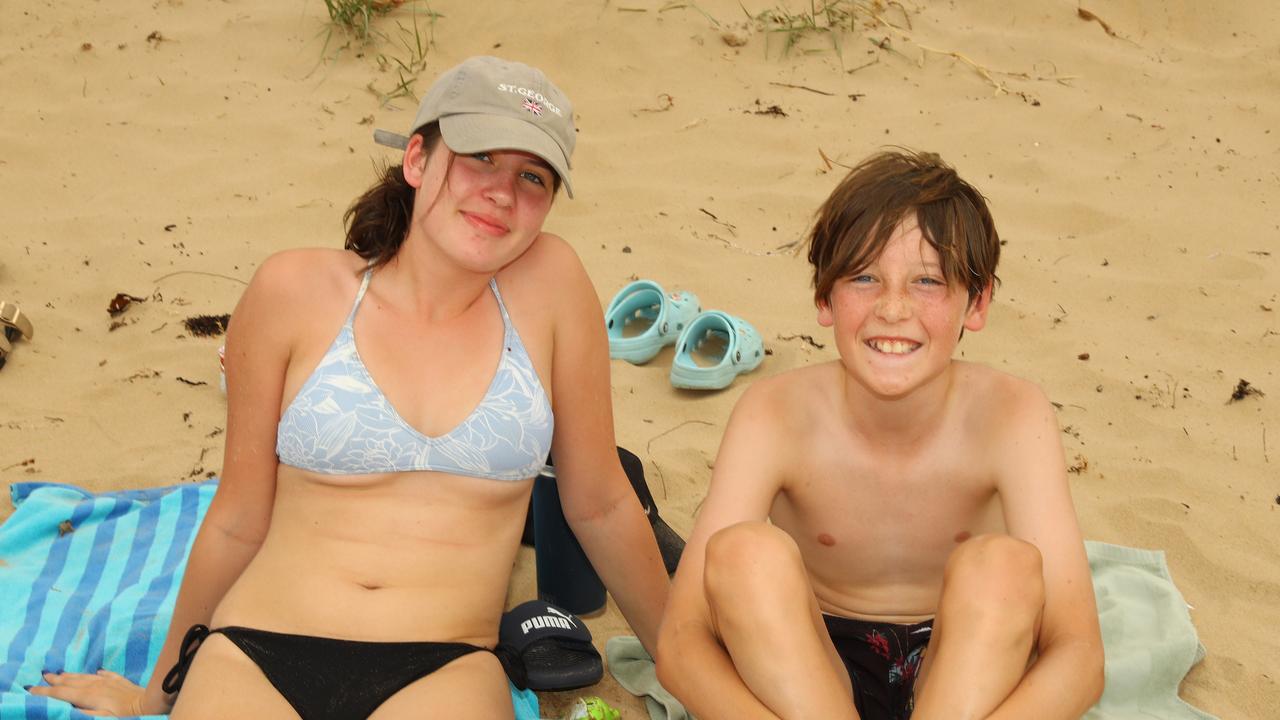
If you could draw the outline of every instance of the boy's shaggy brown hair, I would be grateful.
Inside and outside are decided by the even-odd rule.
[[[819,209],[810,239],[808,258],[814,270],[815,301],[826,302],[836,281],[862,271],[880,255],[898,224],[914,212],[924,239],[938,252],[947,284],[963,283],[971,301],[999,277],[995,274],[1001,244],[984,197],[963,179],[935,153],[907,151],[884,151],[859,163],[834,190]]]

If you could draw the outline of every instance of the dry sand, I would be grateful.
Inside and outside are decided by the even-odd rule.
[[[1087,538],[1164,550],[1209,655],[1182,686],[1185,699],[1224,718],[1268,718],[1280,713],[1280,373],[1280,81],[1280,5],[1260,0],[1218,4],[1120,1],[1090,7],[1114,34],[1067,2],[892,3],[882,14],[902,30],[878,25],[865,13],[836,52],[829,37],[813,37],[784,54],[783,36],[730,25],[746,18],[736,0],[665,9],[659,0],[467,3],[436,1],[435,43],[414,89],[468,55],[493,52],[543,67],[575,101],[580,141],[575,159],[576,200],[559,199],[547,226],[575,244],[604,302],[631,277],[652,278],[752,320],[773,352],[755,378],[834,357],[829,334],[815,322],[804,257],[788,252],[845,166],[890,143],[938,151],[988,195],[1005,239],[1002,283],[987,330],[964,338],[962,355],[1040,382],[1058,404],[1078,511]],[[324,57],[325,10],[322,2],[121,0],[9,5],[0,32],[0,217],[0,299],[19,302],[36,322],[35,342],[19,342],[0,378],[0,481],[69,481],[100,490],[187,482],[220,470],[224,420],[214,339],[193,338],[181,326],[188,315],[228,313],[260,260],[285,247],[341,245],[340,213],[390,154],[370,142],[372,127],[405,128],[415,102],[380,103],[369,87],[388,91],[397,79],[377,66],[376,55],[407,57],[392,17],[376,25],[393,40]],[[726,417],[752,376],[717,394],[691,394],[670,388],[670,349],[640,368],[615,361],[613,383],[619,442],[642,455],[663,515],[684,534],[691,526]],[[533,595],[532,554],[524,552],[514,577],[512,600]],[[607,679],[596,691],[637,718],[644,707]],[[613,607],[590,623],[600,642],[627,629]],[[112,323],[106,305],[119,291],[146,298]],[[1241,378],[1268,394],[1227,402]],[[569,697],[546,696],[546,715],[562,709]]]

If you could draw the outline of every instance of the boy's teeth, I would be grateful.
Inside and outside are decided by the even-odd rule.
[[[915,349],[916,344],[903,341],[894,341],[872,340],[871,344],[873,348],[881,352],[891,354],[905,354]]]

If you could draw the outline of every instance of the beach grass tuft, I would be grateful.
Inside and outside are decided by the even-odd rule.
[[[722,24],[708,12],[699,6],[694,2],[679,0],[668,0],[658,9],[658,13],[681,9],[691,9],[701,14],[711,23],[713,27],[719,28]]]
[[[379,100],[383,105],[401,96],[417,100],[412,88],[412,84],[426,67],[428,51],[435,43],[434,33],[436,20],[443,16],[428,7],[426,13],[426,32],[424,33],[416,4],[410,28],[397,21],[398,33],[394,40],[399,45],[400,51],[393,54],[380,53],[377,57],[380,68],[384,70],[395,70],[397,81],[390,91],[379,93]]]
[[[374,18],[388,13],[404,4],[406,0],[324,0],[332,24],[362,42],[368,42],[374,35],[373,22]]]
[[[426,68],[429,51],[435,44],[435,24],[444,15],[433,10],[426,0],[324,0],[330,19],[326,32],[322,61],[330,60],[354,43],[357,47],[357,58],[366,56],[364,48],[383,47],[373,55],[381,72],[396,74],[390,90],[379,89],[374,81],[366,85],[383,105],[402,97],[417,100],[412,87],[418,77]],[[408,24],[396,19],[395,30],[389,33],[379,27],[378,19],[406,7],[413,12]],[[347,40],[331,55],[330,48],[337,34]]]
[[[807,37],[822,37],[828,39],[837,54],[842,54],[842,42],[845,35],[856,33],[858,16],[871,17],[879,3],[872,4],[853,0],[809,0],[807,9],[793,10],[782,5],[753,14],[742,5],[743,11],[759,30],[782,37],[784,42],[782,54],[786,55],[797,49]],[[804,52],[823,52],[826,50],[810,48]]]

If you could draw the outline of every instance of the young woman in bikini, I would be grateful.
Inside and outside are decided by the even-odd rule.
[[[464,701],[470,717],[512,717],[504,666],[493,651],[532,486],[552,447],[565,515],[631,626],[652,650],[668,584],[653,534],[619,464],[613,432],[607,341],[598,297],[571,245],[541,229],[561,185],[572,196],[568,163],[575,141],[570,102],[538,69],[494,58],[473,58],[441,75],[422,102],[402,160],[348,210],[346,250],[304,249],[274,254],[260,266],[235,311],[227,339],[228,432],[221,483],[196,540],[158,666],[145,690],[111,674],[49,676],[50,687],[31,689],[90,710],[120,715],[172,712],[173,719],[246,717],[318,719],[432,717]]]

